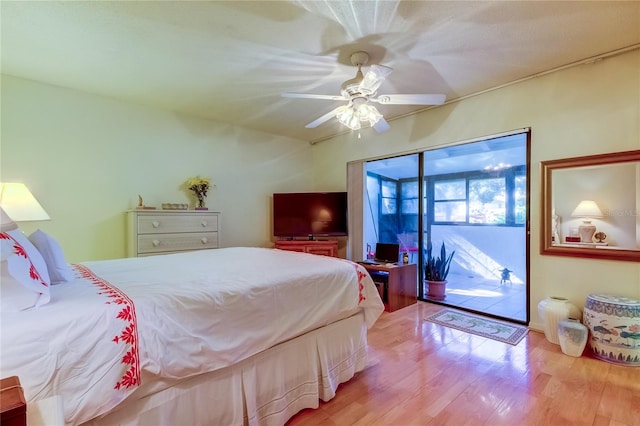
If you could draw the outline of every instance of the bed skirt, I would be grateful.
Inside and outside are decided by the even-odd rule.
[[[318,408],[320,399],[327,401],[334,397],[339,384],[347,381],[366,367],[367,330],[363,314],[359,313],[355,315],[280,344],[229,367],[174,383],[168,388],[136,398],[135,394],[101,418],[88,421],[86,425],[191,425],[283,425],[303,408]],[[143,389],[152,389],[157,383],[148,387],[143,374]]]

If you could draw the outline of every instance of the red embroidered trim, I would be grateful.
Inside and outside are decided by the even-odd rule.
[[[0,233],[0,239],[12,240],[14,245],[13,244],[14,253],[21,257],[25,258],[29,263],[29,275],[31,279],[35,281],[39,281],[42,286],[48,287],[48,283],[47,283],[42,279],[23,246],[19,243],[10,235],[4,232]]]
[[[362,271],[359,267],[359,265],[354,265],[357,273],[358,278],[359,290],[359,299],[358,304],[362,303],[366,298],[363,292],[364,288],[363,279],[366,275],[366,273]]]
[[[97,293],[112,299],[104,303],[123,305],[116,318],[120,319],[128,323],[123,329],[120,335],[117,335],[111,340],[117,344],[123,343],[129,346],[128,350],[121,360],[122,364],[128,365],[128,369],[114,387],[114,389],[128,388],[132,386],[136,386],[141,383],[140,372],[140,366],[138,346],[137,318],[133,301],[121,290],[107,281],[97,276],[88,268],[82,265],[74,265],[74,268],[79,272],[81,277],[88,279],[101,290]]]
[[[358,299],[358,305],[365,301],[366,297],[363,292],[364,288],[363,278],[367,276],[366,270],[360,265],[352,262],[345,259],[338,259],[347,262],[352,265],[353,265],[356,271],[357,276],[358,280],[358,292],[359,290]]]

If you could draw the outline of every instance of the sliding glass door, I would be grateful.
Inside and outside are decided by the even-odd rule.
[[[372,161],[365,163],[366,176],[365,217],[363,235],[367,250],[371,251],[376,242],[398,243],[401,253],[406,253],[410,263],[424,264],[424,251],[430,243],[437,252],[444,241],[448,251],[456,250],[448,278],[445,300],[432,300],[428,294],[428,289],[423,280],[422,268],[418,268],[417,289],[418,298],[523,323],[528,322],[528,168],[529,132],[524,132],[407,155]]]

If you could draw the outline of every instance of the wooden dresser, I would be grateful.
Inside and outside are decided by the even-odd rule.
[[[135,257],[207,249],[219,248],[220,216],[219,212],[188,210],[132,210],[127,212],[127,257]]]
[[[278,249],[290,251],[295,251],[321,255],[334,257],[338,257],[338,240],[279,240],[275,242],[275,248]]]

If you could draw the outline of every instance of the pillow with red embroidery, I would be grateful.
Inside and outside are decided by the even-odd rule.
[[[22,231],[18,229],[0,233],[0,283],[1,287],[0,298],[2,302],[2,311],[14,311],[34,307],[39,307],[49,302],[50,298],[50,280],[44,259]]]
[[[28,237],[30,241],[35,246],[45,261],[52,285],[70,282],[75,279],[73,271],[66,261],[61,247],[55,239],[41,230],[37,230]]]

